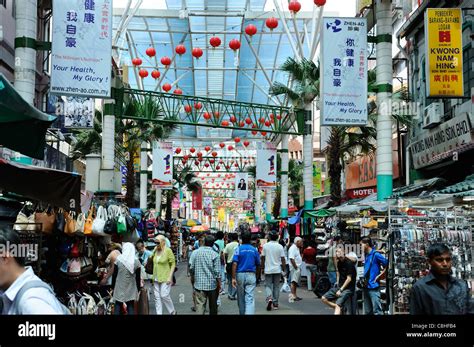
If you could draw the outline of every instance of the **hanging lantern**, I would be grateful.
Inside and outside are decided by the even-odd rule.
[[[169,57],[165,56],[163,57],[162,57],[160,61],[161,61],[161,65],[162,63],[167,69],[171,63],[171,59]]]
[[[211,115],[207,112],[206,111],[203,115],[204,119],[209,120],[211,117]]]
[[[257,135],[258,132],[256,131],[252,131],[253,136],[254,135]]]
[[[154,57],[156,54],[156,50],[152,47],[148,47],[150,48],[146,49],[146,54],[150,57]]]
[[[238,137],[236,137],[234,140],[235,143],[238,143],[242,140]]]
[[[198,166],[199,164],[199,160],[198,162],[197,160],[193,163]]]
[[[222,121],[221,125],[226,127],[229,126],[229,122],[225,120],[223,121]]]
[[[197,60],[198,59],[203,55],[203,52],[201,48],[196,47],[196,49],[195,47],[192,51],[193,58],[194,56]]]
[[[239,124],[240,127],[244,127],[245,124],[244,121],[240,121]]]
[[[220,116],[220,113],[217,111],[214,112],[214,116],[217,120]]]
[[[244,141],[243,144],[246,148],[250,143],[249,141]]]
[[[139,70],[139,76],[142,78],[146,78],[148,75],[148,71],[144,69],[140,69],[142,70]]]
[[[246,34],[252,37],[254,35],[257,33],[257,27],[255,25],[251,24],[250,24],[246,26],[245,31]]]
[[[181,152],[181,148],[176,148],[175,152],[176,154],[180,154]]]
[[[266,136],[267,132],[263,131],[261,133],[262,136]]]
[[[219,37],[215,36],[211,38],[209,42],[212,47],[215,48],[219,46],[220,46],[221,42],[221,39]]]
[[[230,118],[230,122],[235,123],[237,122],[237,120],[235,116],[233,114]]]
[[[165,92],[169,92],[170,91],[172,87],[169,83],[165,83],[162,87],[162,88]]]
[[[272,32],[278,25],[278,21],[275,17],[271,17],[271,18],[266,19],[266,25]]]
[[[262,116],[259,120],[259,122],[263,124],[265,121],[265,120]]]
[[[158,70],[154,70],[151,72],[151,76],[155,79],[158,79],[160,76],[161,75],[159,71]]]
[[[220,170],[221,167],[218,165],[217,167],[216,165],[216,170]],[[214,182],[214,179],[211,181]]]
[[[205,163],[204,166],[207,168],[210,166],[209,163]]]
[[[232,39],[229,43],[229,47],[235,52],[237,50],[241,47],[241,44],[239,40],[237,39]]]
[[[202,156],[201,158],[200,156],[197,160],[200,162],[204,161],[203,160]]]
[[[183,158],[187,161],[190,157],[189,155],[185,155]]]
[[[226,147],[225,146],[225,143],[221,143],[218,145],[222,148]]]
[[[208,151],[206,152],[210,151],[211,147],[210,146],[206,146],[205,149],[205,151]]]
[[[142,59],[138,58],[134,58],[133,60],[132,58],[132,64],[135,66],[140,66],[142,63]]]
[[[282,119],[281,115],[277,115],[276,117],[279,121],[280,120]]]
[[[210,154],[215,158],[216,156],[217,158],[218,153],[214,151]]]
[[[209,161],[212,165],[213,163],[214,165],[215,161],[214,159],[210,159]],[[213,153],[214,153],[214,152],[213,151]],[[217,153],[216,154],[217,156]]]
[[[177,88],[176,88],[173,93],[177,95],[182,95],[183,93],[183,91],[181,89]]]
[[[265,120],[265,126],[270,127],[271,126],[271,122],[267,120],[266,122]]]
[[[288,7],[289,11],[293,13],[293,15],[296,15],[298,11],[299,12],[301,8],[301,4],[297,1],[293,0],[289,3]]]
[[[195,148],[190,148],[190,152],[193,153],[195,153],[196,149],[195,151]]]
[[[203,155],[202,152],[198,152],[197,155],[199,158],[202,158]]]
[[[228,148],[229,151],[231,151],[235,148],[231,145],[229,145]]]
[[[182,161],[183,165],[184,163],[185,165],[187,160],[183,158]]]
[[[186,113],[191,113],[192,111],[192,107],[190,105],[186,105],[185,104],[184,109]]]
[[[238,168],[238,164],[236,163],[233,165]]]
[[[202,107],[202,103],[200,102],[198,102],[194,104],[194,108],[197,110],[200,110]]]
[[[180,44],[181,45],[177,45],[175,49],[176,54],[180,55],[180,56],[184,54],[186,51],[186,49],[184,45]]]
[[[245,121],[247,125],[248,125],[252,124],[252,120],[250,118],[246,118]]]
[[[324,6],[326,4],[326,0],[314,0],[314,4],[318,6],[319,7]]]

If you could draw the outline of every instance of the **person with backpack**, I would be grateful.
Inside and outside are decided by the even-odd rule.
[[[48,314],[58,314],[63,315],[71,313],[57,298],[52,288],[35,275],[33,269],[29,266],[25,266],[25,258],[18,254],[14,254],[11,250],[20,251],[21,240],[17,232],[10,229],[0,229],[0,244],[4,254],[0,254],[0,313],[11,315]]]
[[[388,264],[388,260],[382,255],[374,249],[373,241],[368,237],[363,237],[360,242],[365,255],[364,272],[364,276],[366,284],[363,289],[365,313],[367,315],[383,315],[382,309],[379,279],[382,272],[382,267],[386,268]]]

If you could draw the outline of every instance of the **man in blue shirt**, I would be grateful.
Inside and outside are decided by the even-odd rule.
[[[232,272],[232,286],[237,289],[237,296],[240,315],[251,315],[255,313],[255,304],[254,293],[256,286],[256,273],[260,273],[260,256],[256,248],[251,245],[251,234],[248,230],[241,233],[242,245],[236,248],[233,259]]]
[[[368,284],[366,288],[364,288],[364,297],[365,315],[383,315],[380,296],[380,285],[378,281],[381,275],[381,267],[387,267],[388,263],[387,259],[374,249],[372,240],[368,237],[365,237],[359,242],[365,254],[364,275],[368,280]]]

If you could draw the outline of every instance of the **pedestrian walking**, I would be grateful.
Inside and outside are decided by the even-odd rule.
[[[221,272],[220,255],[212,248],[215,242],[214,236],[210,235],[207,235],[204,240],[204,246],[193,252],[192,258],[190,262],[191,281],[195,290],[196,304],[196,312],[199,314],[204,314],[208,301],[210,315],[216,315],[218,312],[218,308],[217,301],[221,285]]]
[[[302,237],[295,237],[293,245],[290,248],[288,252],[288,256],[290,263],[291,292],[289,299],[290,304],[295,301],[299,301],[303,299],[297,296],[297,288],[300,284],[301,274],[301,267],[302,263],[301,250],[303,243]]]
[[[177,314],[176,313],[170,294],[173,274],[176,266],[175,257],[171,249],[166,246],[166,240],[163,235],[159,235],[156,239],[157,244],[152,256],[153,258],[153,275],[154,289],[156,313],[158,315],[163,315],[163,304],[171,315]]]
[[[228,287],[228,298],[231,300],[236,300],[237,290],[232,285],[232,267],[234,254],[236,249],[239,245],[238,238],[238,233],[230,233],[228,236],[230,242],[226,246],[223,251],[226,262],[226,272]]]
[[[430,264],[430,273],[416,282],[411,290],[410,305],[410,314],[417,315],[457,315],[474,314],[474,304],[470,289],[466,281],[456,278],[451,275],[452,265],[452,254],[450,249],[445,244],[437,243],[430,246],[427,252],[428,263]]]
[[[225,294],[226,273],[225,272],[226,268],[225,267],[225,261],[224,254],[223,252],[225,247],[224,238],[224,234],[221,230],[216,233],[214,245],[218,247],[219,256],[221,267],[221,289],[219,294]]]
[[[266,293],[267,311],[272,311],[272,307],[276,311],[279,307],[280,281],[282,273],[285,273],[286,267],[285,255],[283,247],[277,242],[278,238],[278,233],[273,230],[270,234],[270,242],[263,244],[261,260],[262,258],[263,271],[265,275],[265,287]]]
[[[254,293],[256,285],[256,274],[260,272],[260,257],[256,248],[251,245],[251,234],[248,230],[241,233],[242,244],[238,247],[237,247],[234,253],[232,271],[232,284],[234,288],[237,288],[237,298],[240,315],[251,315],[255,313],[255,304]]]

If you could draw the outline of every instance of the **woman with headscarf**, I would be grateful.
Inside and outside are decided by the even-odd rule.
[[[152,255],[153,259],[153,277],[156,313],[156,314],[161,315],[163,314],[163,304],[171,315],[177,314],[176,313],[170,294],[173,276],[176,265],[175,257],[171,249],[166,246],[166,237],[160,234],[156,239],[157,245]]]
[[[124,243],[122,249],[122,253],[116,258],[117,276],[114,288],[113,298],[115,301],[115,305],[114,314],[118,315],[123,314],[134,314],[135,301],[137,300],[140,283],[141,268],[140,263],[136,255],[136,250],[134,244],[130,243]]]

